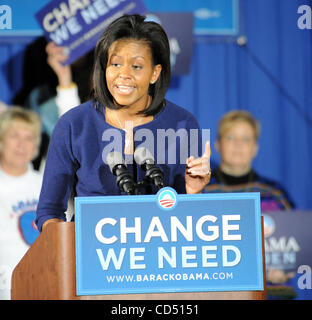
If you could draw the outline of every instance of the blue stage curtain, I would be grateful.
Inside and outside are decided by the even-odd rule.
[[[297,9],[301,4],[309,4],[312,8],[312,2],[307,0],[241,0],[243,19],[247,45],[242,47],[233,42],[213,42],[194,39],[194,48],[190,71],[188,75],[173,78],[166,98],[191,111],[198,119],[202,128],[211,128],[211,140],[215,141],[218,122],[227,111],[235,109],[249,110],[261,123],[260,149],[253,167],[261,174],[282,183],[300,209],[312,208],[312,147],[312,30],[300,30],[297,25],[298,16]],[[14,95],[21,86],[22,57],[25,43],[5,43],[0,38],[0,100],[10,103]],[[216,151],[212,146],[214,162],[220,161]]]

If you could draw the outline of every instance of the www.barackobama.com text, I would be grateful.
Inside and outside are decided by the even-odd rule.
[[[212,273],[176,273],[154,274],[148,274],[126,275],[111,275],[106,277],[108,283],[119,282],[146,282],[169,281],[178,281],[183,280],[187,281],[192,280],[222,280],[233,279],[233,272],[216,272]]]

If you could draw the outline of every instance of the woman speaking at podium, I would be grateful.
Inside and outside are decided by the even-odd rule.
[[[177,156],[175,163],[168,162],[169,143],[160,151],[157,144],[158,130],[171,130],[175,133],[182,129],[188,134],[200,129],[196,120],[188,111],[164,99],[170,80],[170,50],[167,36],[160,24],[144,21],[145,17],[138,15],[124,15],[111,23],[101,36],[95,49],[95,59],[93,71],[93,99],[70,110],[59,119],[51,138],[45,169],[43,184],[38,205],[36,222],[40,232],[49,222],[66,221],[65,213],[71,193],[77,196],[100,196],[125,194],[116,184],[116,178],[110,170],[110,166],[104,161],[103,152],[111,141],[107,141],[106,135],[114,129],[121,133],[121,153],[123,157],[132,157],[139,143],[134,138],[139,129],[152,134],[154,140],[152,144],[157,147],[153,157],[166,159],[164,163],[154,163],[163,170],[164,186],[170,186],[180,193],[200,193],[210,180],[210,142],[205,143],[205,151],[201,157],[194,158],[191,154],[191,146],[177,139],[174,152]],[[137,182],[146,176],[144,170],[134,162],[126,167]],[[181,148],[187,147],[185,159],[181,159]],[[201,146],[199,141],[199,151]]]

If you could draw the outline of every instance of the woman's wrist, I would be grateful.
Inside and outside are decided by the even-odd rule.
[[[59,86],[60,87],[66,88],[71,86],[73,82],[72,76],[71,69],[69,66],[65,66],[60,70],[59,70],[57,74]]]

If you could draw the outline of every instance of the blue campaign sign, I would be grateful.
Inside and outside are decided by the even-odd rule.
[[[152,21],[162,25],[168,36],[170,47],[170,58],[172,75],[178,75],[187,74],[189,71],[193,48],[193,14],[189,12],[150,12],[146,14],[146,21]]]
[[[240,10],[239,5],[239,0],[198,0],[194,1],[184,0],[143,0],[149,12],[192,12],[194,16],[194,35],[213,36],[236,36],[239,32],[239,14]]]
[[[261,235],[260,198],[259,193],[178,195],[172,188],[163,188],[155,195],[130,196],[82,197],[75,199],[76,216],[75,218],[77,295],[177,292],[233,291],[263,290],[263,277]]]
[[[199,35],[205,35],[234,36],[238,34],[239,30],[240,11],[239,4],[239,0],[198,0],[194,1],[186,0],[141,0],[149,13],[153,12],[164,13],[183,13],[190,12],[194,17],[194,34]],[[43,8],[49,3],[56,4],[55,8],[58,9],[57,4],[62,3],[64,15],[68,15],[68,11],[64,5],[71,3],[73,8],[79,9],[86,4],[96,3],[94,7],[104,7],[108,4],[126,1],[112,0],[23,0],[9,0],[7,1],[2,1],[0,5],[0,36],[4,35],[19,36],[39,36],[43,34],[41,24],[35,19],[35,14]],[[71,28],[75,28],[73,22],[71,22]],[[96,12],[90,12],[90,14],[96,15]],[[62,28],[60,31],[65,32]],[[58,18],[61,19],[61,14]]]
[[[44,6],[49,0],[27,0],[23,1],[19,0],[9,0],[7,1],[1,1],[0,10],[0,36],[34,36],[34,37],[42,35],[41,29],[34,16],[35,12]],[[8,19],[9,25],[3,28],[1,26],[1,13],[3,13],[3,4],[10,9],[6,14],[9,14]],[[7,11],[7,9],[4,10]]]
[[[312,211],[307,211],[294,210],[290,211],[270,211],[263,213],[264,231],[265,255],[266,265],[266,269],[283,270],[286,272],[296,271],[300,265],[306,265],[312,266],[312,251],[311,244],[312,236],[311,232],[312,218]]]
[[[48,41],[53,41],[60,46],[66,47],[69,56],[65,63],[70,64],[89,51],[94,48],[100,36],[109,24],[124,14],[129,14],[134,13],[143,14],[146,10],[142,0],[107,0],[85,1],[77,0],[73,1],[65,0],[54,0],[50,2],[36,14],[36,18],[41,26]]]

